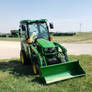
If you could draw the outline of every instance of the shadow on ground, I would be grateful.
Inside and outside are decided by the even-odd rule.
[[[0,70],[4,71],[2,72],[9,71],[10,71],[10,73],[15,75],[16,76],[27,76],[31,74],[32,75],[33,75],[31,67],[31,65],[24,65],[20,64],[19,60],[11,60],[7,62],[0,62]]]
[[[22,65],[19,60],[11,60],[7,62],[1,62],[4,60],[0,61],[0,70],[4,72],[10,71],[8,72],[16,77],[16,78],[26,76],[27,77],[31,75],[33,78],[33,79],[29,81],[32,82],[30,81],[34,82],[37,82],[41,84],[41,80],[37,74],[36,76],[32,73],[32,69],[31,65]]]

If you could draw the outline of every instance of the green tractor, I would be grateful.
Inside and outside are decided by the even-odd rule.
[[[10,31],[11,33],[11,37],[14,37],[18,38],[19,36],[19,30],[12,30]]]
[[[49,28],[53,29],[53,24],[51,23],[50,22],[48,27],[48,23],[46,19],[41,19],[39,20],[22,20],[20,23],[20,30],[21,42],[21,46],[20,57],[21,63],[25,65],[26,64],[31,64],[32,70],[34,74],[39,74],[41,79],[47,84],[55,82],[62,80],[63,80],[76,77],[85,75],[85,73],[79,64],[79,61],[70,61],[67,54],[67,51],[63,46],[56,42],[51,42],[52,38],[49,33]]]

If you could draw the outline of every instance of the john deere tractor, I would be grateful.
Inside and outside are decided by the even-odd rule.
[[[63,80],[76,77],[85,75],[85,73],[79,64],[79,62],[78,60],[74,61],[70,61],[67,54],[67,50],[60,44],[56,42],[52,42],[52,36],[50,36],[49,31],[49,29],[53,29],[53,24],[51,23],[48,24],[47,20],[45,19],[41,19],[39,20],[22,20],[20,23],[20,29],[21,43],[20,60],[23,65],[31,64],[32,70],[34,74],[39,74],[41,79],[45,81],[46,85],[47,84],[55,82],[62,80]]]

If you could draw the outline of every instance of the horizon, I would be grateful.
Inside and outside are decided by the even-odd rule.
[[[22,20],[29,19],[44,19],[44,18],[51,22],[53,22],[54,26],[56,32],[88,32],[92,31],[92,12],[91,14],[92,4],[91,6],[92,1],[88,0],[79,0],[75,1],[71,0],[55,0],[51,1],[47,0],[41,1],[43,0],[37,0],[39,1],[33,0],[28,1],[26,0],[18,0],[14,1],[10,0],[7,1],[3,0],[4,1],[0,1],[0,9],[1,13],[0,22],[0,32],[6,33],[8,32],[9,34],[10,30],[18,30],[19,26],[19,22]]]

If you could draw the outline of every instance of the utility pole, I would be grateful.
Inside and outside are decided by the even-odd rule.
[[[81,31],[82,27],[82,23],[80,23],[80,32],[82,32],[82,29]]]

